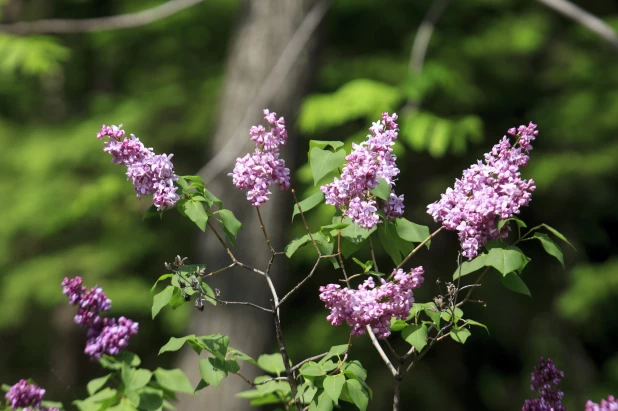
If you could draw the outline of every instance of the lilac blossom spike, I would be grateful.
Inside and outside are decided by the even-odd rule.
[[[173,206],[180,198],[176,192],[177,188],[173,183],[179,178],[174,172],[171,159],[174,155],[156,155],[151,148],[146,148],[136,135],[131,134],[131,138],[125,137],[125,132],[121,129],[122,125],[118,126],[107,126],[103,125],[101,131],[97,134],[97,138],[109,137],[109,141],[105,143],[104,152],[111,154],[113,163],[125,165],[127,169],[127,179],[132,181],[138,198],[144,195],[153,195],[153,202],[159,211]]]
[[[277,184],[282,191],[290,188],[290,171],[285,165],[285,161],[279,157],[279,148],[287,141],[287,134],[284,117],[277,118],[275,113],[265,109],[264,114],[264,119],[271,127],[267,130],[263,125],[252,126],[249,132],[252,141],[256,142],[256,148],[254,152],[237,159],[233,172],[228,175],[233,177],[233,183],[238,189],[247,190],[247,198],[254,206],[258,207],[270,199],[270,185]]]
[[[613,395],[609,395],[606,400],[602,399],[600,404],[595,403],[590,400],[586,402],[585,411],[618,411],[618,402]]]
[[[410,314],[410,310],[414,301],[412,290],[420,287],[423,281],[423,267],[417,267],[406,273],[401,269],[393,271],[394,277],[394,282],[387,282],[381,279],[381,285],[376,285],[372,276],[364,281],[356,290],[334,284],[320,287],[320,299],[331,312],[326,319],[333,325],[338,326],[345,322],[352,327],[351,335],[361,335],[365,333],[365,327],[369,325],[378,338],[387,338],[390,334],[391,318],[404,319]]]
[[[9,391],[6,393],[5,397],[9,403],[9,406],[13,409],[23,408],[32,406],[36,407],[40,407],[43,398],[45,393],[45,390],[33,384],[29,384],[27,380],[22,379],[10,387]]]
[[[441,222],[445,229],[458,232],[464,256],[471,259],[477,256],[480,248],[490,240],[506,236],[508,232],[508,227],[498,230],[496,224],[498,219],[508,219],[520,212],[520,208],[529,204],[532,193],[536,188],[532,179],[528,180],[522,179],[519,168],[527,165],[529,158],[524,152],[532,149],[531,143],[538,133],[535,123],[510,129],[508,134],[513,134],[518,140],[519,147],[512,145],[506,136],[485,155],[484,162],[479,161],[463,172],[462,179],[456,179],[454,188],[448,188],[438,201],[427,206],[428,212],[436,222]]]
[[[399,172],[395,162],[396,158],[392,148],[398,135],[397,115],[384,113],[380,121],[374,122],[369,129],[370,133],[365,141],[360,144],[353,144],[353,150],[346,158],[347,162],[344,166],[341,178],[335,178],[333,182],[321,187],[326,199],[326,204],[334,205],[342,210],[344,215],[362,227],[370,229],[380,222],[377,212],[378,207],[385,211],[386,217],[390,219],[399,217],[404,214],[403,196],[396,196],[393,190],[394,183]],[[386,201],[376,198],[369,192],[378,185],[378,178],[383,178],[391,188],[390,199]]]
[[[548,358],[547,359],[541,358],[539,365],[534,367],[531,377],[531,391],[538,393],[540,397],[536,399],[530,399],[526,400],[521,411],[566,411],[566,407],[561,402],[564,393],[557,388],[565,374],[556,367],[552,360]]]

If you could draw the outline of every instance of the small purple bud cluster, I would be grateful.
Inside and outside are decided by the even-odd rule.
[[[9,402],[9,406],[13,409],[29,407],[40,407],[46,390],[33,384],[29,384],[27,380],[22,379],[12,386],[6,394],[5,397]]]
[[[118,319],[100,317],[100,312],[111,310],[111,301],[99,286],[86,291],[86,287],[82,286],[82,278],[78,276],[72,279],[66,278],[62,281],[63,293],[68,296],[70,304],[78,306],[78,312],[74,318],[74,322],[88,329],[87,338],[88,338],[84,352],[94,359],[99,359],[103,354],[116,355],[126,348],[131,337],[137,334],[139,324],[122,316]]]
[[[285,167],[285,161],[279,157],[279,147],[284,145],[288,137],[283,116],[277,119],[275,112],[264,109],[264,120],[270,124],[269,131],[261,125],[251,127],[249,132],[252,141],[256,142],[256,148],[254,152],[237,159],[233,172],[228,175],[233,177],[233,183],[239,189],[244,189],[248,190],[246,195],[251,204],[257,207],[269,200],[271,193],[269,189],[272,184],[277,184],[281,190],[290,189],[290,170]]]
[[[490,240],[508,235],[508,225],[500,232],[496,227],[497,219],[507,219],[519,213],[522,206],[527,206],[536,187],[533,180],[525,180],[521,178],[519,168],[527,165],[529,158],[526,152],[532,149],[531,143],[538,133],[534,123],[528,125],[509,129],[508,133],[519,139],[512,145],[506,136],[484,156],[484,162],[479,161],[463,172],[462,178],[455,181],[454,188],[448,188],[439,201],[428,205],[428,211],[436,222],[441,222],[446,229],[458,232],[464,256],[471,259],[477,256],[480,248]]]
[[[526,400],[521,411],[566,411],[566,407],[561,402],[563,396],[563,392],[558,390],[558,386],[565,375],[561,370],[557,369],[552,360],[548,358],[547,359],[541,358],[539,365],[534,367],[531,377],[531,391],[538,393],[541,398]]]
[[[345,321],[352,327],[351,335],[365,335],[365,327],[369,325],[378,338],[387,338],[390,334],[391,318],[404,319],[408,317],[414,300],[412,290],[420,287],[423,281],[423,275],[424,271],[422,267],[417,267],[406,273],[401,269],[393,271],[394,282],[387,282],[381,279],[381,286],[376,286],[372,276],[364,281],[357,289],[343,288],[336,284],[331,284],[320,287],[320,299],[331,312],[326,318],[332,325],[339,326]]]
[[[618,401],[616,401],[615,397],[610,395],[606,400],[602,399],[600,404],[595,403],[589,400],[586,404],[585,411],[618,411]]]
[[[395,163],[396,159],[392,148],[398,136],[397,114],[393,114],[391,118],[388,113],[383,113],[381,120],[373,123],[366,141],[359,144],[353,144],[353,150],[346,158],[346,163],[340,178],[335,178],[333,182],[321,187],[326,199],[326,204],[334,205],[343,211],[343,215],[348,217],[362,228],[370,229],[380,222],[377,212],[379,206],[390,219],[402,216],[404,207],[404,195],[398,196],[393,192],[395,177],[400,173]],[[378,178],[385,179],[391,188],[390,199],[386,201],[377,198],[369,192],[378,185]]]
[[[136,135],[131,134],[131,139],[127,138],[121,124],[120,126],[102,126],[100,131],[97,135],[98,140],[108,135],[110,141],[105,143],[104,151],[112,155],[112,162],[116,164],[124,164],[127,168],[127,179],[132,181],[135,190],[139,199],[143,195],[153,195],[153,202],[159,211],[172,206],[181,198],[176,192],[177,188],[174,183],[179,177],[174,173],[172,161],[173,154],[156,155],[151,148],[146,148]]]

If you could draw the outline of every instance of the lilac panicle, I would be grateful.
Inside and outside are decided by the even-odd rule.
[[[228,175],[233,177],[233,183],[238,189],[247,190],[247,200],[257,207],[266,202],[270,197],[271,193],[269,189],[272,184],[277,184],[282,191],[290,188],[290,171],[285,165],[285,161],[279,157],[280,153],[280,146],[284,146],[288,136],[283,117],[277,118],[275,113],[265,109],[264,114],[264,119],[271,127],[267,130],[263,125],[252,126],[249,132],[251,139],[256,145],[255,151],[237,159],[233,172]]]
[[[585,411],[618,411],[618,402],[613,395],[609,395],[607,399],[608,400],[602,399],[600,404],[595,403],[590,400],[586,402]]]
[[[387,338],[390,334],[391,318],[404,319],[408,316],[414,300],[412,290],[420,287],[423,281],[423,267],[417,267],[406,273],[401,269],[393,271],[394,281],[389,283],[380,278],[380,285],[376,285],[372,276],[364,281],[356,290],[334,284],[320,287],[320,299],[331,312],[326,319],[333,325],[338,326],[345,322],[352,327],[351,335],[361,335],[365,333],[365,328],[368,324],[379,338]]]
[[[9,391],[6,393],[5,397],[9,403],[9,406],[14,409],[29,407],[40,407],[42,401],[45,393],[45,390],[33,384],[29,384],[27,380],[22,379],[10,387]]]
[[[489,240],[507,236],[509,227],[505,227],[499,232],[496,225],[498,219],[508,219],[520,212],[520,207],[527,206],[535,189],[534,181],[522,179],[519,168],[527,165],[529,158],[526,152],[532,149],[531,143],[538,133],[535,123],[510,129],[509,133],[518,139],[516,145],[512,145],[506,136],[485,155],[483,162],[479,161],[463,172],[462,179],[456,179],[454,188],[448,188],[439,201],[428,205],[428,211],[436,222],[441,222],[446,229],[458,232],[464,256],[471,259],[477,256],[480,248]]]
[[[403,216],[403,195],[397,196],[392,189],[399,171],[396,165],[396,159],[392,148],[398,136],[397,114],[393,114],[383,113],[381,120],[374,123],[369,129],[370,133],[365,141],[360,144],[353,144],[353,150],[346,158],[347,163],[345,164],[340,178],[335,178],[333,182],[321,187],[326,199],[326,203],[338,207],[343,211],[343,215],[349,218],[363,228],[371,229],[380,222],[377,212],[378,207],[385,211],[387,218],[391,219]],[[378,178],[383,178],[391,187],[390,199],[386,201],[376,198],[369,192],[378,185]]]
[[[179,178],[174,172],[171,160],[174,155],[156,155],[151,148],[146,148],[136,135],[131,134],[131,138],[125,137],[125,132],[121,129],[122,125],[118,126],[109,126],[103,125],[97,136],[98,140],[108,135],[109,141],[105,143],[104,151],[112,155],[112,163],[125,165],[127,169],[127,179],[132,181],[138,198],[144,195],[153,195],[153,202],[159,211],[173,206],[180,198],[176,192],[177,188],[173,183]]]
[[[534,367],[531,377],[531,391],[538,393],[540,397],[536,399],[530,399],[526,400],[521,411],[566,411],[566,407],[561,402],[564,393],[557,388],[565,374],[556,367],[552,360],[548,358],[547,359],[541,358],[539,365]]]
[[[101,317],[100,313],[111,309],[111,301],[99,286],[86,291],[86,287],[82,286],[82,278],[78,276],[72,279],[66,278],[62,281],[63,293],[67,295],[71,304],[78,306],[78,311],[74,319],[75,323],[88,329],[87,336],[88,338],[84,352],[93,359],[99,359],[103,354],[116,355],[128,346],[129,339],[138,333],[138,323],[124,317],[118,319]]]

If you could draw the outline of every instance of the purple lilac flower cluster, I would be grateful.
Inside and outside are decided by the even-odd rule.
[[[138,199],[143,195],[153,195],[153,202],[159,211],[172,206],[181,198],[176,192],[177,188],[174,183],[179,177],[174,173],[172,161],[173,154],[156,155],[151,148],[146,148],[136,135],[131,134],[131,138],[127,138],[121,124],[120,126],[102,126],[97,138],[109,137],[109,141],[105,143],[104,151],[112,155],[112,162],[116,164],[124,164],[127,168],[127,179],[132,180]]]
[[[406,273],[402,269],[394,270],[394,282],[387,282],[380,278],[381,283],[378,287],[371,276],[356,289],[342,288],[335,283],[320,287],[320,299],[331,312],[326,318],[332,325],[339,326],[345,321],[352,327],[351,335],[361,335],[365,333],[365,328],[368,324],[379,338],[387,338],[390,334],[391,318],[404,319],[408,317],[414,300],[412,290],[420,287],[423,281],[423,275],[424,271],[422,267],[417,267]]]
[[[479,161],[463,172],[462,178],[456,180],[453,188],[448,188],[439,201],[428,205],[428,211],[436,222],[441,222],[446,229],[458,232],[464,256],[471,259],[477,256],[480,248],[489,240],[505,237],[508,233],[508,225],[500,232],[496,227],[497,219],[507,219],[519,213],[522,206],[527,206],[536,187],[533,180],[525,180],[521,178],[519,168],[527,165],[529,158],[526,153],[532,149],[531,142],[535,140],[538,132],[534,123],[509,129],[508,133],[516,138],[516,142],[513,146],[506,136],[484,156],[484,162]]]
[[[33,410],[29,407],[34,407],[42,411],[60,411],[55,408],[41,408],[41,403],[45,394],[45,389],[39,387],[33,384],[29,384],[27,380],[22,379],[8,389],[10,390],[5,395],[11,409],[15,410],[19,408],[23,408],[27,410]]]
[[[595,403],[589,400],[586,404],[585,411],[618,411],[618,401],[616,401],[615,397],[610,395],[606,400],[602,399],[600,404]]]
[[[76,323],[88,329],[85,353],[94,359],[99,359],[103,354],[116,355],[126,348],[131,337],[138,333],[138,323],[124,317],[117,319],[100,317],[100,312],[111,310],[111,301],[100,287],[94,287],[87,291],[82,284],[82,278],[78,276],[72,279],[66,278],[62,281],[63,293],[68,296],[70,304],[78,306],[78,311],[74,319]]]
[[[397,196],[393,189],[395,178],[399,173],[392,147],[398,136],[397,114],[393,114],[383,113],[381,120],[373,123],[366,141],[359,144],[353,144],[353,150],[346,158],[346,163],[340,178],[335,178],[333,182],[321,187],[326,199],[326,203],[340,208],[346,216],[363,228],[371,229],[380,222],[377,212],[378,207],[382,208],[386,214],[387,218],[396,218],[403,215],[404,205],[403,206],[404,196]],[[383,178],[391,187],[390,199],[386,201],[376,198],[369,192],[378,185],[378,178]]]
[[[521,411],[565,411],[566,407],[561,402],[564,393],[557,388],[565,374],[556,367],[552,360],[548,358],[547,359],[541,358],[539,365],[534,367],[531,377],[531,391],[538,393],[541,398],[526,400]]]
[[[272,184],[277,184],[281,190],[290,189],[290,170],[285,167],[285,161],[279,157],[279,147],[285,145],[288,136],[283,117],[277,118],[275,112],[264,109],[264,119],[270,126],[268,130],[263,125],[252,126],[249,132],[251,139],[257,145],[254,152],[237,159],[233,172],[228,175],[233,177],[233,183],[239,189],[247,189],[247,199],[257,207],[269,200],[271,193],[269,189]]]

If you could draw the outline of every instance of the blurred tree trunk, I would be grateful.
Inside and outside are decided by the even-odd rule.
[[[313,57],[317,48],[317,35],[313,35],[274,95],[267,107],[252,101],[287,44],[316,0],[254,0],[244,2],[237,30],[230,47],[217,127],[214,137],[210,141],[210,157],[221,150],[233,135],[247,109],[256,114],[241,127],[246,138],[242,139],[242,148],[234,158],[253,150],[254,146],[249,139],[248,131],[251,125],[260,123],[263,117],[262,110],[267,108],[285,117],[290,135],[282,155],[292,170],[291,160],[295,157],[294,150],[301,149],[291,128],[297,109],[313,75]],[[252,356],[279,351],[274,344],[273,318],[267,313],[245,306],[208,306],[203,313],[196,312],[192,320],[190,332],[199,335],[222,333],[230,336],[230,345]],[[203,176],[209,183],[207,187],[224,201],[224,206],[232,210],[243,225],[235,251],[239,260],[256,267],[266,268],[270,254],[261,232],[255,210],[246,199],[245,194],[235,189],[228,175],[235,165],[233,159],[218,176]],[[221,291],[221,299],[236,301],[251,301],[265,306],[269,304],[269,292],[263,277],[245,270],[232,269],[218,275],[209,283]],[[250,410],[248,401],[234,396],[239,391],[250,389],[249,385],[233,374],[223,381],[220,388],[205,388],[197,397],[183,398],[177,409],[190,410],[207,409],[220,410]],[[291,213],[291,196],[273,186],[273,195],[270,201],[260,208],[270,238],[277,250],[283,250],[285,235],[284,228]],[[213,270],[229,264],[230,260],[212,234],[208,232],[199,239],[199,263],[206,263]],[[191,350],[185,350],[180,359],[180,366],[195,384],[200,379],[196,353]],[[273,277],[281,295],[285,263],[283,258],[274,262]],[[253,378],[259,371],[249,364],[242,364],[241,372]]]

